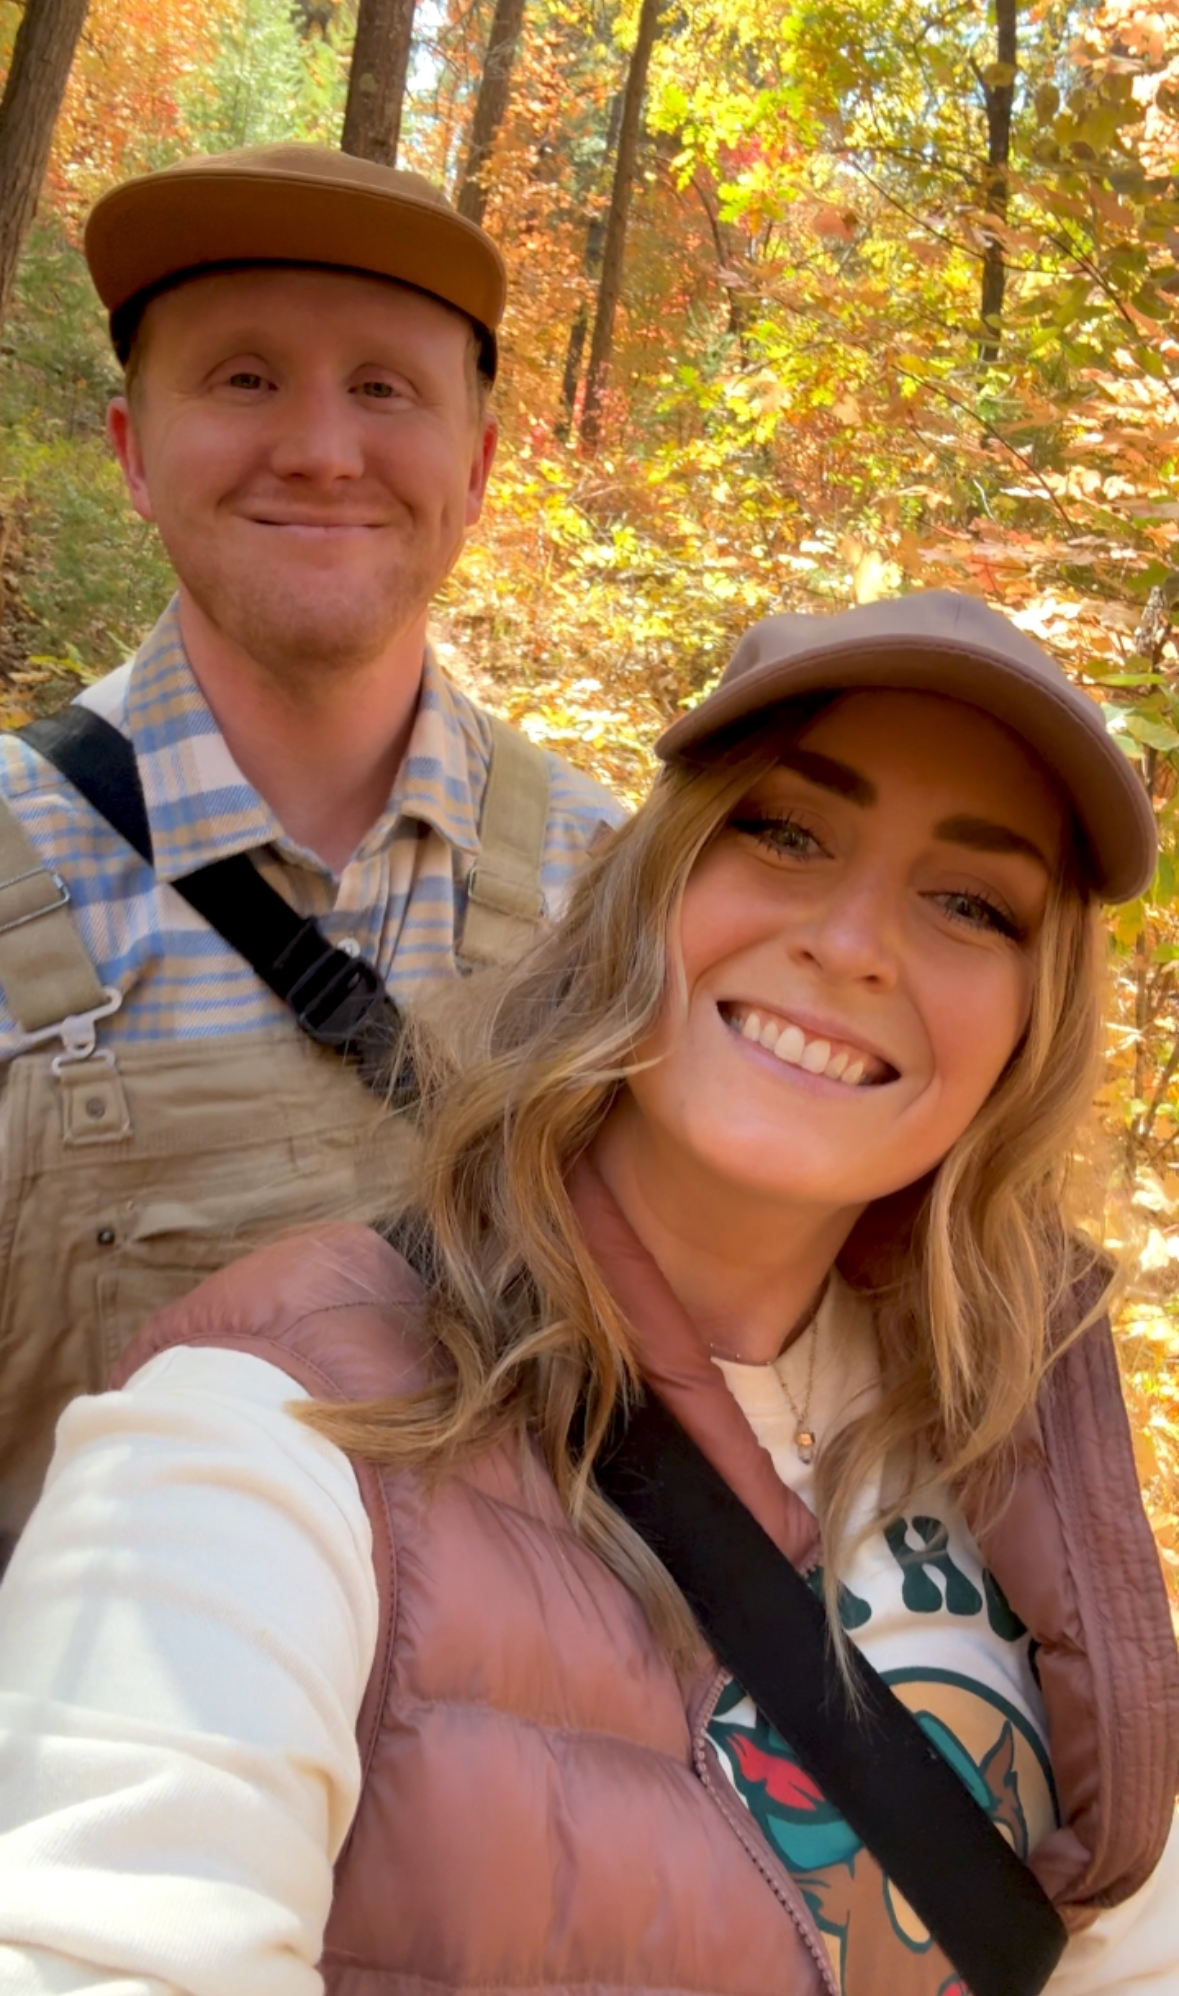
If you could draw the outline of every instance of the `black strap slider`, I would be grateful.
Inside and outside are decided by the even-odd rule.
[[[314,958],[283,991],[300,1027],[319,1044],[341,1050],[362,1038],[375,1013],[384,1014],[389,1003],[382,979],[369,963],[330,945]],[[287,959],[297,959],[309,941],[324,941],[313,923],[309,921],[274,962],[273,973],[280,974]]]

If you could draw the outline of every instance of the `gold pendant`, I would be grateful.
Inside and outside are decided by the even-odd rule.
[[[814,1459],[816,1443],[816,1437],[813,1431],[801,1426],[796,1431],[794,1440],[797,1453],[803,1464],[809,1465]]]

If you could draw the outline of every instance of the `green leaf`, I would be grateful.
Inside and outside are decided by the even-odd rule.
[[[1122,948],[1129,949],[1133,947],[1142,931],[1145,917],[1143,900],[1141,898],[1115,911],[1112,927],[1115,939]]]
[[[1061,98],[1059,89],[1051,82],[1042,84],[1036,91],[1033,102],[1037,120],[1042,125],[1050,124],[1060,109]]]
[[[1132,298],[1133,306],[1145,316],[1157,321],[1164,321],[1170,318],[1172,308],[1169,300],[1163,298],[1155,288],[1149,285],[1141,288]]]
[[[1132,711],[1126,714],[1124,725],[1128,733],[1143,744],[1163,752],[1169,752],[1179,747],[1179,731],[1167,723],[1151,716]]]

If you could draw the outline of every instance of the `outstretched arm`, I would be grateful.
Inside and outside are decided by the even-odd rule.
[[[1062,1963],[1048,1985],[1045,1996],[1175,1996],[1179,1985],[1179,1820],[1177,1816],[1160,1863],[1140,1891],[1121,1905],[1100,1914],[1093,1926],[1071,1940]]]
[[[180,1348],[152,1361],[123,1392],[75,1402],[63,1419],[49,1484],[0,1588],[0,1985],[8,1996],[77,1996],[81,1990],[143,1996],[319,1996],[318,1960],[332,1891],[332,1868],[357,1804],[359,1768],[354,1729],[375,1646],[378,1613],[367,1519],[348,1459],[284,1410],[304,1394],[285,1374],[252,1355]]]

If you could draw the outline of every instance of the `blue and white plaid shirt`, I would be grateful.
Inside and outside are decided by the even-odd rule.
[[[421,695],[408,749],[386,808],[337,879],[315,855],[291,841],[268,806],[238,770],[187,661],[173,603],[133,659],[79,697],[130,738],[137,753],[155,856],[153,872],[40,755],[14,736],[0,736],[0,787],[37,851],[70,888],[73,916],[102,981],[124,993],[125,1004],[103,1027],[104,1043],[211,1038],[272,1027],[291,1015],[248,966],[167,884],[218,859],[249,851],[264,875],[302,915],[315,916],[332,942],[354,941],[398,996],[455,967],[455,937],[466,911],[464,882],[478,851],[480,817],[490,758],[489,719],[446,678],[427,651]],[[550,802],[541,880],[548,911],[558,909],[581,856],[602,826],[619,822],[624,811],[599,785],[549,754]],[[0,998],[0,1060],[17,1051],[21,1031]]]

